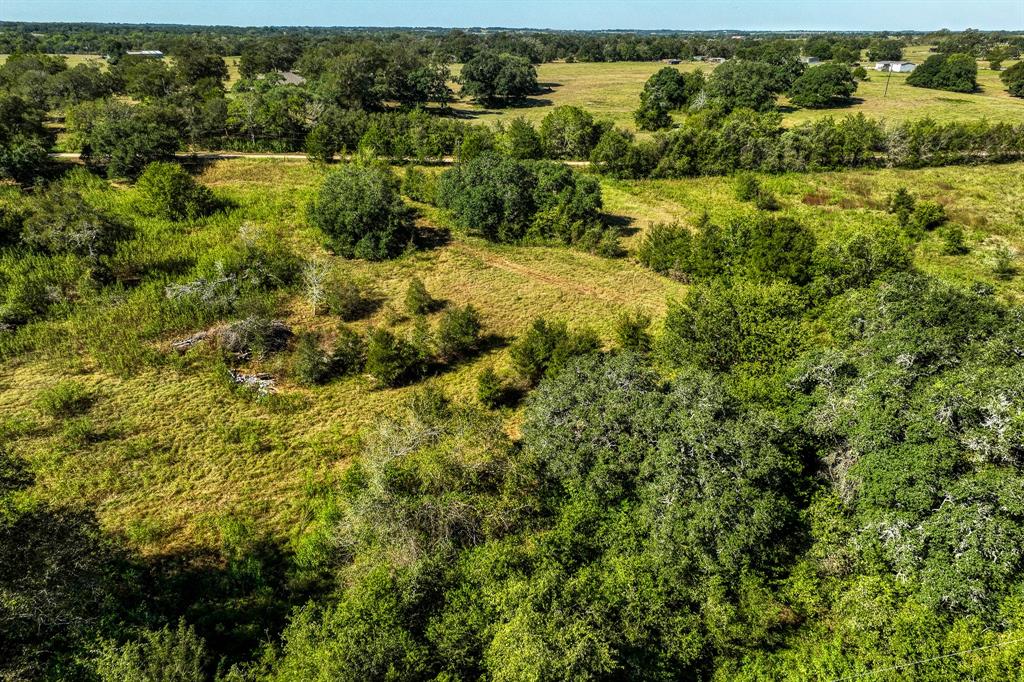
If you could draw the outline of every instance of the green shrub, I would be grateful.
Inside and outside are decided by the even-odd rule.
[[[992,261],[992,270],[994,275],[998,278],[1004,280],[1009,280],[1014,278],[1017,273],[1016,261],[1015,254],[1007,244],[1001,242],[996,244],[993,252]]]
[[[901,227],[905,227],[909,222],[910,217],[914,210],[916,201],[904,187],[900,187],[888,198],[887,205],[888,212],[895,215],[898,223]]]
[[[515,117],[504,129],[499,139],[499,144],[503,153],[510,158],[521,160],[533,160],[542,158],[543,153],[540,136],[532,124],[521,117]]]
[[[829,63],[809,68],[793,82],[788,91],[789,100],[798,106],[810,108],[823,108],[846,103],[857,89],[857,83],[853,74],[844,64]]]
[[[916,204],[910,216],[908,224],[913,230],[926,231],[931,230],[944,224],[947,219],[947,215],[943,206],[935,202],[925,201],[921,201]]]
[[[348,376],[362,372],[366,364],[367,350],[367,343],[363,336],[348,326],[342,325],[338,331],[338,336],[334,343],[331,356],[332,370],[338,376]]]
[[[658,273],[678,276],[690,271],[690,260],[693,236],[687,227],[674,223],[658,223],[651,226],[644,236],[635,254],[642,264]]]
[[[436,307],[437,303],[430,295],[421,279],[414,277],[410,282],[407,288],[404,302],[406,310],[411,316],[422,315],[430,312]]]
[[[483,406],[489,409],[495,409],[507,403],[508,390],[503,381],[493,367],[488,366],[477,376],[477,399]]]
[[[434,175],[413,166],[408,166],[402,180],[401,190],[404,195],[415,201],[433,205],[437,200],[437,181]]]
[[[857,234],[843,242],[831,242],[817,250],[814,255],[814,280],[811,287],[816,297],[827,298],[848,290],[867,286],[874,280],[885,275],[907,271],[912,267],[911,242],[899,228],[890,227],[879,230],[872,234]]]
[[[620,243],[619,232],[616,228],[595,225],[586,230],[576,241],[575,246],[580,249],[607,258],[618,258],[623,256],[627,253]]]
[[[591,353],[600,349],[599,337],[591,330],[587,329],[572,333],[564,321],[549,322],[541,317],[534,320],[527,329],[526,333],[513,344],[510,350],[511,360],[514,368],[523,379],[531,384],[536,384],[541,378],[555,374],[560,370],[574,357]]]
[[[44,168],[47,160],[47,153],[51,143],[51,137],[44,125],[45,107],[36,105],[27,98],[5,91],[0,94],[0,178],[28,179]]]
[[[966,242],[965,234],[963,228],[957,224],[950,224],[942,231],[943,249],[943,253],[947,255],[963,255],[969,252]]]
[[[495,152],[498,143],[494,134],[489,128],[482,126],[474,126],[471,130],[467,131],[462,140],[459,146],[457,155],[460,162],[467,162],[483,155]]]
[[[977,66],[975,58],[969,54],[958,53],[952,54],[940,54],[932,54],[921,64],[910,73],[906,80],[907,84],[912,86],[968,93],[977,90]]]
[[[342,321],[349,322],[361,319],[371,313],[377,305],[377,298],[355,282],[352,278],[337,272],[326,284],[324,297],[327,308],[330,313],[339,317]]]
[[[735,197],[740,201],[754,201],[759,195],[761,190],[760,183],[755,175],[748,173],[742,173],[737,175],[734,184]]]
[[[399,196],[398,181],[387,167],[376,165],[363,165],[345,164],[327,176],[308,208],[308,214],[312,223],[324,232],[332,249],[342,257],[382,260],[397,256],[410,246],[414,234],[412,213]]]
[[[22,212],[14,207],[4,204],[0,204],[0,247],[10,246],[18,243],[21,238],[24,220],[24,216]]]
[[[130,105],[114,98],[99,102],[87,102],[73,108],[68,114],[68,128],[73,137],[80,141],[83,159],[87,165],[102,168],[110,178],[135,177],[152,161],[171,159],[181,144],[181,137],[164,108],[148,104]]]
[[[52,254],[73,254],[94,261],[113,252],[118,241],[130,235],[127,227],[105,212],[98,210],[88,203],[78,190],[66,183],[56,183],[34,198],[30,205],[30,212],[24,223],[22,240],[28,247]]]
[[[439,359],[443,362],[447,362],[467,356],[478,350],[482,325],[479,312],[474,306],[468,304],[461,308],[453,308],[445,311],[438,323],[434,336],[434,341]]]
[[[537,91],[536,69],[527,57],[491,50],[481,50],[465,63],[460,74],[463,94],[487,105],[509,106],[513,102],[520,101]]]
[[[1000,76],[1001,81],[1005,84],[1010,95],[1016,97],[1024,97],[1024,62],[1018,62],[1001,73]]]
[[[799,327],[799,318],[805,305],[801,289],[787,282],[777,281],[768,284],[740,279],[727,285],[717,280],[691,287],[683,302],[670,305],[659,344],[663,353],[673,363],[681,366],[688,364],[724,371],[742,363],[755,370],[772,370],[794,357],[804,340]]]
[[[397,386],[411,379],[424,370],[419,352],[413,344],[397,337],[387,330],[378,328],[370,332],[367,345],[365,369],[380,385],[391,387]]]
[[[589,112],[579,107],[566,105],[556,107],[542,118],[539,130],[540,139],[545,158],[554,159],[588,159],[592,150],[608,126],[602,123],[596,123]]]
[[[299,336],[294,355],[293,371],[296,378],[300,383],[309,386],[323,384],[332,378],[334,368],[331,357],[320,347],[318,336],[311,333],[304,333]]]
[[[73,255],[45,256],[37,254],[24,254],[15,252],[0,255],[0,324],[22,324],[64,306],[66,310],[73,302],[84,298],[96,287],[92,277],[93,271],[86,259]]]
[[[758,192],[755,198],[755,205],[757,209],[765,211],[776,211],[780,209],[780,204],[774,194],[769,190],[762,188]]]
[[[330,128],[326,125],[322,124],[318,124],[310,130],[305,139],[304,149],[310,161],[325,163],[331,162],[338,150],[337,141]]]
[[[646,354],[651,350],[652,340],[648,330],[651,324],[651,317],[641,311],[627,312],[620,313],[616,321],[615,332],[619,347],[625,351]]]
[[[141,213],[160,217],[171,220],[193,220],[208,215],[216,208],[216,200],[211,190],[197,181],[178,164],[171,162],[155,162],[148,165],[136,182],[136,205]]]
[[[74,416],[83,412],[90,406],[93,400],[93,395],[86,387],[79,383],[71,381],[63,381],[43,390],[35,402],[36,408],[48,416],[55,418],[64,418]]]
[[[480,231],[490,241],[509,243],[558,241],[564,244],[573,244],[589,229],[601,225],[602,202],[600,185],[596,178],[580,175],[564,164],[548,162],[527,162],[490,155],[485,155],[447,169],[440,178],[438,188],[438,206],[449,210],[455,223],[464,229]]]
[[[143,638],[119,646],[109,641],[102,647],[96,660],[96,673],[101,682],[140,682],[144,680],[174,682],[203,682],[209,678],[205,670],[208,657],[205,641],[195,633],[194,628],[180,621],[176,629],[166,627],[157,631],[143,631]]]

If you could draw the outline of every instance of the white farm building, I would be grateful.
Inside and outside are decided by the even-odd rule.
[[[907,73],[912,71],[916,68],[916,64],[912,62],[902,61],[881,61],[876,63],[874,67],[876,71],[886,71]]]

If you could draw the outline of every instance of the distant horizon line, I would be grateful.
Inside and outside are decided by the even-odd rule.
[[[748,33],[771,34],[804,33],[816,34],[823,33],[837,34],[846,33],[880,33],[923,34],[943,32],[959,33],[968,30],[975,30],[985,33],[1001,32],[1010,33],[1024,33],[1024,28],[977,29],[973,27],[958,29],[943,27],[931,29],[901,28],[871,29],[867,28],[847,29],[818,28],[768,29],[730,27],[718,28],[589,28],[583,29],[503,26],[413,26],[391,25],[328,25],[306,24],[247,24],[203,23],[86,21],[82,20],[0,20],[0,26],[29,24],[43,26],[73,25],[98,26],[155,27],[263,29],[312,29],[357,31],[361,30],[430,31],[511,31],[565,33]]]

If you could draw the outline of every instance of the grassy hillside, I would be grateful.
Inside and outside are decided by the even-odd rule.
[[[376,389],[367,378],[352,378],[309,390],[284,379],[276,399],[261,402],[237,396],[225,385],[208,356],[176,356],[167,345],[187,330],[150,341],[139,340],[143,317],[128,297],[91,311],[87,318],[43,325],[37,332],[37,351],[0,364],[0,427],[36,473],[36,494],[51,500],[77,499],[96,506],[104,525],[124,533],[143,551],[158,552],[213,542],[219,518],[236,513],[251,515],[274,532],[287,532],[300,517],[300,491],[343,467],[355,448],[359,431],[412,389]],[[486,366],[507,367],[507,344],[534,316],[550,316],[593,327],[609,343],[615,318],[625,309],[643,309],[659,323],[669,299],[684,294],[685,285],[651,273],[630,258],[610,260],[568,249],[496,246],[475,238],[446,233],[444,216],[422,206],[421,227],[436,231],[438,246],[387,263],[339,262],[354,278],[378,292],[383,305],[357,327],[382,326],[409,329],[402,302],[410,278],[420,277],[432,295],[456,306],[471,303],[481,310],[491,343],[483,354],[447,369],[432,379],[457,399],[474,401],[476,376]],[[1001,281],[991,274],[992,240],[1003,239],[1020,251],[1024,247],[1024,189],[1019,182],[1024,164],[963,169],[887,170],[781,176],[762,179],[779,197],[783,211],[812,227],[821,242],[893,221],[882,209],[887,194],[901,184],[918,197],[944,203],[952,219],[965,227],[971,252],[963,256],[942,256],[939,234],[931,233],[917,250],[918,266],[953,280],[982,279],[1013,300],[1024,297],[1023,278]],[[234,208],[193,225],[173,225],[154,219],[136,219],[144,235],[136,242],[155,259],[189,261],[237,236],[239,229],[276,231],[297,254],[327,257],[304,217],[304,205],[323,170],[304,162],[240,159],[215,162],[200,177]],[[754,211],[735,199],[729,177],[674,181],[603,181],[606,211],[627,228],[626,246],[632,251],[651,222],[677,220],[691,225],[705,210],[717,220]],[[88,408],[73,418],[50,417],[37,401],[61,382],[77,383],[92,397]],[[278,302],[278,315],[298,330],[317,329],[329,338],[338,323],[326,315],[313,317],[303,297],[292,294]],[[106,356],[122,352],[156,357],[141,371],[118,373]],[[99,192],[94,200],[126,215],[131,211],[129,188]],[[286,378],[289,360],[280,356],[252,366]],[[505,422],[513,432],[519,416],[509,410]]]

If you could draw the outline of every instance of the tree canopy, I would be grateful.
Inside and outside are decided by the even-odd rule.
[[[464,65],[460,74],[463,92],[473,98],[486,104],[501,104],[506,106],[520,101],[536,93],[538,88],[536,70],[527,58],[512,54],[492,52],[481,52]]]
[[[410,245],[413,235],[413,223],[411,210],[400,198],[398,181],[387,167],[375,164],[367,165],[346,164],[328,174],[307,209],[311,222],[322,230],[334,252],[348,258],[361,258],[369,260],[381,260],[395,257]]]
[[[908,76],[907,83],[913,86],[959,92],[974,92],[977,88],[977,66],[974,57],[968,54],[956,53],[952,54],[935,54],[930,56]]]
[[[810,108],[824,108],[847,102],[856,90],[857,84],[848,68],[840,64],[825,64],[807,69],[791,86],[787,94],[791,102],[800,106]]]

